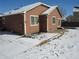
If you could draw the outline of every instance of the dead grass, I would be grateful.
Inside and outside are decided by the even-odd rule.
[[[68,30],[66,29],[58,29],[53,32],[55,33],[60,33],[61,34],[63,32],[68,32]]]
[[[48,40],[43,40],[42,42],[37,45],[38,46],[44,45],[48,43]]]

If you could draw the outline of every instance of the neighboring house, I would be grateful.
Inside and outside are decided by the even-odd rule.
[[[79,27],[79,7],[74,7],[73,10],[73,15],[70,15],[66,17],[67,21],[62,23],[63,28],[64,26],[69,27]]]
[[[4,14],[0,13],[0,29],[2,28],[2,17],[1,16]]]
[[[73,15],[70,15],[66,17],[68,23],[69,22],[74,22],[74,20],[75,20]]]
[[[59,6],[50,6],[46,4],[39,2],[26,6],[22,7],[23,8],[19,8],[15,10],[14,10],[4,13],[6,15],[2,16],[4,28],[5,28],[12,31],[17,32],[21,34],[23,34],[34,33],[38,32],[42,31],[40,32],[44,31],[48,32],[52,32],[58,28],[61,27],[61,21],[62,15],[58,7]]]
[[[73,17],[72,22],[79,22],[79,7],[74,7],[73,10]]]
[[[2,19],[0,17],[0,29],[2,26]]]

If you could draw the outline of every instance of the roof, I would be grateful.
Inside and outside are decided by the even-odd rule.
[[[57,6],[51,6],[41,2],[37,2],[37,3],[32,4],[19,8],[6,12],[5,12],[3,16],[11,15],[15,14],[24,13],[40,5],[43,5],[49,8],[49,9],[42,13],[43,14],[49,14],[57,7],[59,6],[55,5]]]
[[[52,7],[46,4],[41,2],[37,2],[37,3],[32,4],[19,8],[18,9],[9,11],[4,13],[5,15],[9,15],[13,14],[22,13],[26,12],[40,5],[45,5],[43,6]]]
[[[2,16],[1,14],[0,16]]]
[[[43,13],[41,14],[46,15],[48,15],[57,8],[58,8],[58,10],[61,17],[62,17],[62,13],[60,8],[57,7],[59,6],[57,5],[53,6],[52,6],[47,10]]]
[[[57,8],[55,7],[59,7],[57,5],[55,6],[51,6],[48,10],[43,13],[44,14],[49,14],[55,9]]]
[[[3,13],[0,13],[0,17],[4,15]]]
[[[78,8],[79,9],[78,5],[77,7],[76,5],[74,8]]]
[[[79,12],[79,7],[74,7],[73,10],[73,12]]]

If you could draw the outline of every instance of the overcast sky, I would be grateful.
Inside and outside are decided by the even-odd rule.
[[[63,10],[64,8],[64,12],[67,14],[65,15],[71,15],[72,13],[73,7],[75,6],[79,6],[79,0],[0,0],[0,12],[4,12],[7,11],[20,7],[30,4],[38,2],[42,2],[50,5],[59,5]]]

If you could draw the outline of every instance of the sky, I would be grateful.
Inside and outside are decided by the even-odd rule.
[[[2,13],[10,10],[15,9],[19,7],[20,7],[34,3],[38,2],[42,2],[47,4],[50,5],[60,5],[58,6],[62,9],[60,10],[63,10],[63,12],[66,16],[74,14],[73,13],[73,7],[75,6],[79,6],[79,0],[0,0],[0,13]]]

